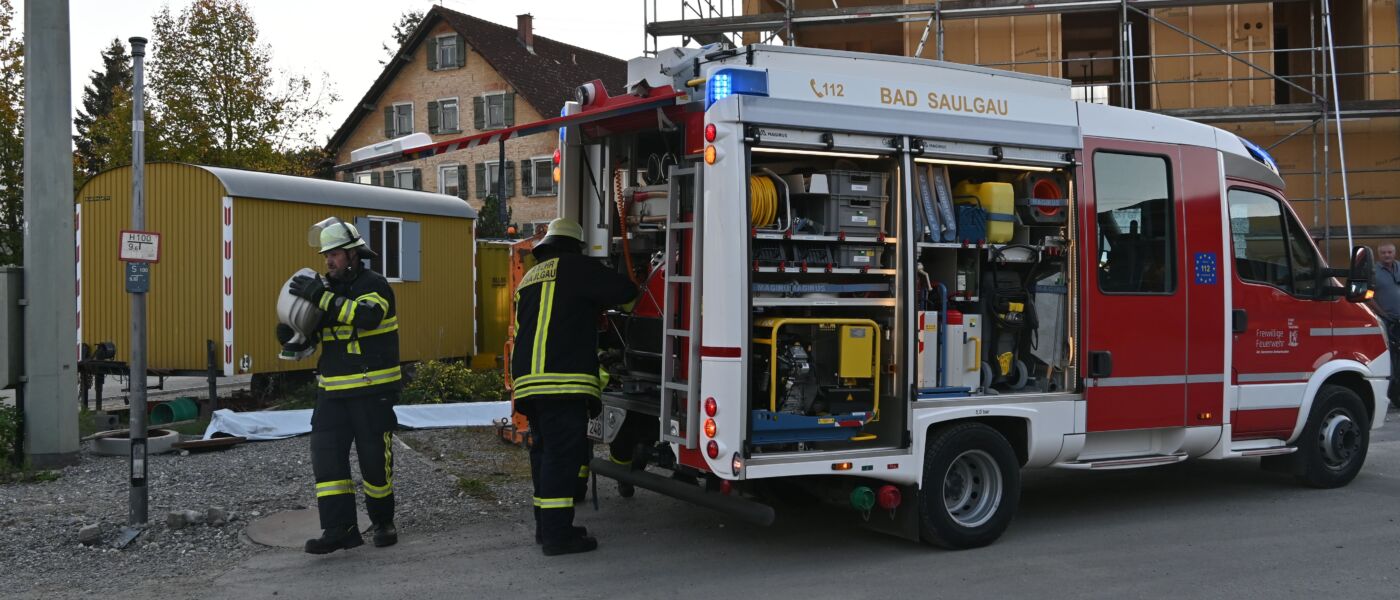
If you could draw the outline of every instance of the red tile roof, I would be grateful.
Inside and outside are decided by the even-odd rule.
[[[398,52],[399,57],[410,56],[439,22],[445,22],[463,37],[467,46],[482,56],[514,89],[516,94],[546,118],[556,116],[566,101],[572,99],[574,89],[580,84],[595,79],[601,79],[609,91],[622,90],[626,83],[626,62],[604,54],[533,35],[533,53],[519,40],[516,28],[497,24],[435,5]],[[397,58],[388,62],[381,74],[329,141],[326,149],[333,153],[348,139],[363,118],[373,112],[382,93],[408,60]]]

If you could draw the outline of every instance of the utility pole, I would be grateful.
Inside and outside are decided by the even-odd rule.
[[[131,460],[128,525],[134,528],[146,525],[148,492],[147,481],[147,388],[146,367],[147,363],[146,298],[145,290],[129,289],[131,310],[131,353],[129,362],[130,414],[130,428],[129,432]],[[144,59],[147,39],[140,37],[129,38],[133,60],[132,130],[132,207],[131,222],[132,230],[145,231],[144,194]],[[126,262],[129,283],[132,272],[141,269],[149,269],[149,263]]]
[[[24,329],[23,427],[25,452],[32,467],[43,468],[77,463],[79,446],[78,432],[75,240],[71,140],[69,1],[27,1],[24,6],[25,67],[24,206]]]

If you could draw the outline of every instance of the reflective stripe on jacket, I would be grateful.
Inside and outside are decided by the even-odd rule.
[[[322,351],[318,364],[318,386],[323,397],[350,397],[398,391],[402,376],[399,360],[398,322],[393,291],[383,276],[369,269],[362,269],[351,281],[332,281],[328,291],[346,300],[336,306],[330,293],[322,299],[324,313],[318,330]]]
[[[602,385],[597,357],[597,321],[602,309],[628,302],[637,295],[637,287],[624,276],[581,254],[563,253],[545,259],[527,272],[515,294],[516,309],[515,340],[510,362],[515,399],[538,395],[576,394],[599,397]]]

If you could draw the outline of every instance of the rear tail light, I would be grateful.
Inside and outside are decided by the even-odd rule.
[[[706,142],[714,142],[717,136],[717,130],[715,124],[706,124],[704,131],[704,138]]]
[[[706,445],[706,453],[709,458],[714,459],[718,457],[719,451],[719,447],[716,441],[712,440]]]
[[[717,412],[717,401],[712,397],[707,397],[704,403],[705,414],[710,417],[716,416]]]

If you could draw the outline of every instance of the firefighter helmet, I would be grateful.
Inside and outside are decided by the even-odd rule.
[[[347,223],[336,217],[330,217],[312,226],[308,233],[308,244],[322,254],[337,249],[344,249],[357,248],[362,258],[373,258],[378,256],[368,246],[354,225]]]
[[[557,218],[550,222],[547,228],[546,235],[539,244],[540,246],[551,245],[557,245],[568,248],[579,248],[584,244],[582,227],[575,220],[564,218]]]

